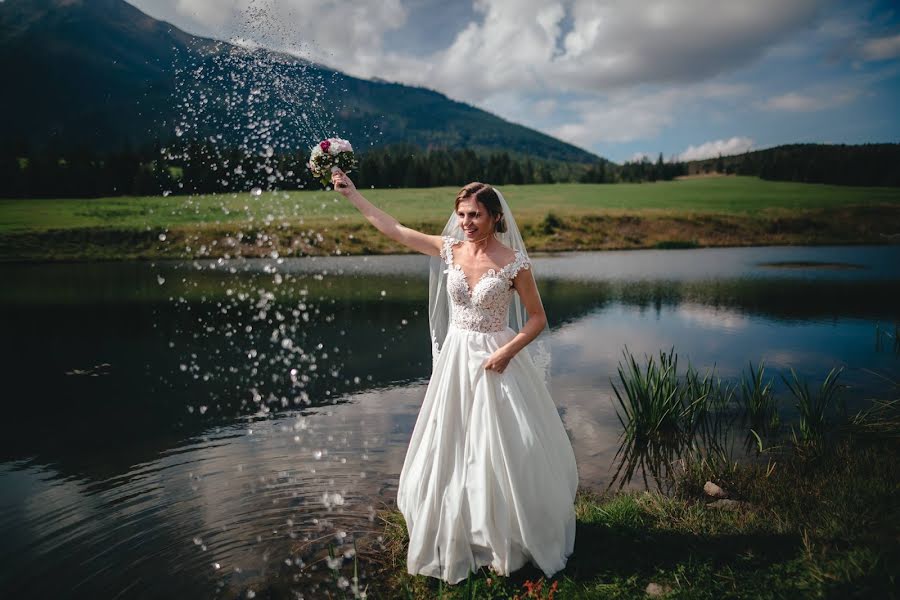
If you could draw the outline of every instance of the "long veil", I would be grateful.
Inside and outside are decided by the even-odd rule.
[[[446,289],[448,267],[440,256],[434,256],[430,258],[429,271],[429,324],[431,336],[433,361],[436,363],[449,327],[451,308]],[[538,368],[548,389],[550,384],[551,357],[549,341],[549,326],[545,325],[540,334],[526,346],[523,351],[527,351]],[[501,192],[495,186],[494,189],[499,199],[507,229],[504,233],[495,234],[499,241],[515,251],[519,251],[528,257],[524,242],[511,211]],[[509,327],[518,333],[527,321],[528,315],[518,293],[512,293],[509,310]],[[458,218],[453,212],[442,232],[442,236],[447,236],[464,241],[464,234],[458,223]],[[532,273],[536,276],[532,265]]]

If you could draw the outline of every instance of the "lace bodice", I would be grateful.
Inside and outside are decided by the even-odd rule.
[[[440,256],[448,266],[447,289],[451,307],[450,323],[458,328],[480,332],[496,332],[504,330],[508,324],[508,310],[513,292],[512,281],[521,269],[530,269],[531,263],[524,253],[516,251],[514,260],[498,270],[490,269],[476,282],[470,283],[461,267],[453,261],[453,247],[463,241],[450,237],[445,237]]]

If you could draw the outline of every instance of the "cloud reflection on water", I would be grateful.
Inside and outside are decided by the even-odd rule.
[[[284,274],[331,273],[314,293],[332,297],[326,309],[356,336],[340,336],[329,322],[303,325],[307,347],[319,342],[347,353],[345,379],[360,383],[332,384],[304,411],[276,406],[264,419],[234,409],[247,394],[244,378],[215,388],[222,406],[209,402],[210,384],[189,379],[178,386],[159,385],[158,378],[178,369],[178,352],[165,350],[171,330],[182,327],[187,337],[202,304],[190,297],[185,315],[167,313],[154,270],[140,264],[6,266],[0,301],[7,309],[4,324],[19,344],[4,356],[14,376],[6,379],[12,397],[34,397],[35,402],[9,404],[5,417],[17,424],[2,442],[4,461],[0,475],[0,537],[12,588],[33,596],[52,594],[57,581],[79,581],[84,593],[110,597],[139,581],[158,581],[158,573],[183,574],[166,583],[166,591],[187,596],[210,595],[219,580],[232,592],[300,574],[299,566],[283,562],[306,538],[332,541],[335,532],[371,528],[370,509],[395,502],[397,481],[429,373],[422,256],[284,261]],[[620,433],[610,387],[625,346],[638,357],[674,347],[683,361],[733,379],[752,361],[766,360],[774,375],[790,366],[816,381],[836,364],[848,367],[842,379],[861,395],[869,392],[863,368],[897,369],[896,355],[874,349],[874,324],[896,319],[897,278],[885,277],[898,254],[897,248],[771,249],[596,253],[538,257],[536,270],[553,330],[553,396],[574,447],[582,486],[601,487],[608,483]],[[816,259],[867,264],[867,269],[773,272],[755,265],[767,261]],[[111,375],[97,379],[64,377],[63,371],[83,362],[95,364],[114,357]],[[215,302],[224,289],[222,274],[203,271],[190,275]],[[224,366],[214,335],[184,347]],[[240,330],[243,317],[232,312],[208,323]],[[282,363],[261,363],[259,378],[267,380],[288,368]],[[349,292],[386,289],[398,291],[374,300]],[[185,410],[198,401],[211,406],[205,417]],[[84,557],[97,557],[97,571],[83,569]],[[259,273],[266,261],[250,261],[246,268]],[[282,286],[285,302],[295,301]]]

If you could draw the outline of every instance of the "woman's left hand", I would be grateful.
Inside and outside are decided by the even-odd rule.
[[[514,354],[504,348],[500,348],[491,355],[484,364],[484,369],[494,371],[498,373],[503,373],[514,355]]]

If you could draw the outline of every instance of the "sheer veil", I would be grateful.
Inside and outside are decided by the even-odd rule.
[[[434,256],[430,258],[429,273],[429,324],[431,336],[433,360],[436,363],[449,327],[451,307],[446,289],[448,267],[441,256]],[[551,356],[549,342],[549,326],[545,325],[540,334],[525,347],[524,351],[528,352],[549,388]],[[508,247],[528,257],[524,242],[511,211],[501,192],[495,186],[494,189],[498,196],[507,228],[504,233],[495,234],[498,240]],[[528,315],[518,293],[512,293],[509,309],[509,327],[517,332],[527,323]],[[453,211],[441,234],[460,240],[465,240],[463,230],[459,227],[457,217]],[[536,276],[532,265],[532,273]]]

